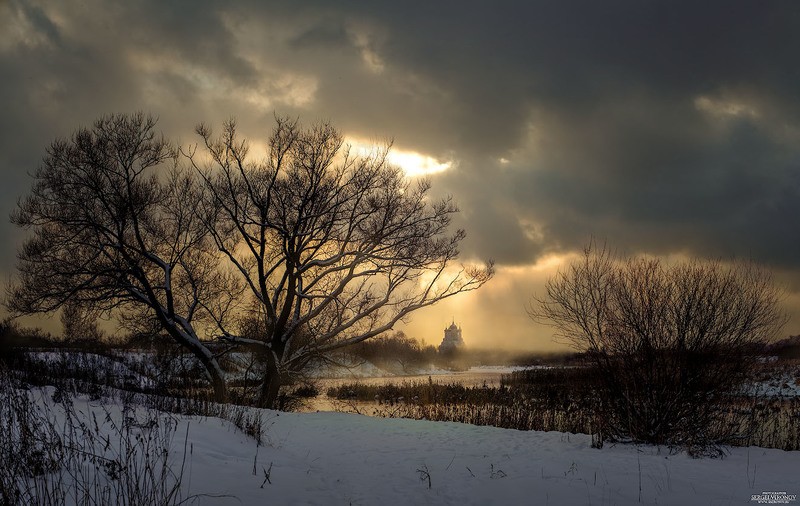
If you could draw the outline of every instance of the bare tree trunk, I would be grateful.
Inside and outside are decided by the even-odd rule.
[[[203,347],[195,341],[187,340],[179,331],[172,327],[166,327],[167,331],[179,345],[189,350],[200,362],[203,366],[207,376],[212,385],[214,392],[214,402],[223,403],[227,402],[227,384],[222,370],[217,359],[211,353],[208,348]]]
[[[281,384],[281,379],[279,370],[277,364],[277,359],[274,353],[268,352],[266,355],[266,370],[264,374],[258,401],[258,406],[263,408],[278,409],[278,397]]]
[[[220,403],[227,403],[228,397],[226,381],[218,364],[215,360],[202,356],[200,360],[203,364],[211,382],[214,392],[214,401]]]

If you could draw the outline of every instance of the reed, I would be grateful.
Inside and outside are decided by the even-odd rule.
[[[597,435],[603,411],[597,393],[599,383],[595,373],[586,367],[532,369],[503,376],[500,387],[479,386],[470,388],[459,384],[441,384],[432,380],[376,385],[357,383],[345,384],[327,389],[328,397],[337,400],[338,409],[381,417],[399,417],[424,420],[457,422],[522,430],[553,431]],[[779,398],[743,396],[731,397],[717,425],[709,428],[712,433],[735,435],[719,440],[720,445],[755,446],[800,451],[800,398]],[[719,454],[718,446],[710,448],[678,447],[692,453]]]

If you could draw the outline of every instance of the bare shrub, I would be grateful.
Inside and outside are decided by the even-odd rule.
[[[750,263],[725,264],[713,261],[690,261],[668,264],[656,258],[640,257],[628,259],[617,258],[606,249],[588,247],[581,258],[549,280],[544,298],[535,298],[530,310],[531,318],[553,325],[559,336],[586,354],[602,378],[597,428],[605,440],[629,440],[703,449],[736,436],[736,427],[723,422],[726,404],[739,393],[754,364],[752,356],[758,343],[774,334],[784,324],[785,316],[779,308],[780,293],[769,274]]]

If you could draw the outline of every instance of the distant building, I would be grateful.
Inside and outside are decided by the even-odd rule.
[[[444,337],[439,347],[439,352],[442,353],[453,351],[464,346],[464,342],[462,338],[462,329],[456,325],[454,321],[448,328],[444,329]]]

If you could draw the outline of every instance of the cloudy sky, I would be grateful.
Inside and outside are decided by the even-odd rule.
[[[533,325],[525,316],[525,302],[562,263],[594,236],[625,253],[754,259],[772,268],[789,291],[785,302],[793,317],[784,332],[800,334],[800,1],[652,1],[540,0],[524,2],[272,1],[263,2],[143,1],[0,1],[0,216],[7,216],[31,184],[30,176],[50,141],[111,112],[147,111],[159,117],[162,131],[182,143],[194,142],[193,126],[202,121],[215,125],[236,116],[244,134],[256,141],[267,137],[274,113],[300,117],[305,123],[329,119],[355,143],[393,138],[398,162],[412,174],[429,171],[436,193],[454,195],[462,211],[457,223],[469,232],[462,251],[465,259],[495,259],[498,276],[480,291],[416,315],[407,332],[435,343],[452,317],[463,326],[466,343],[547,350],[555,346],[547,330]],[[22,235],[6,219],[0,220],[0,273],[8,280]]]

